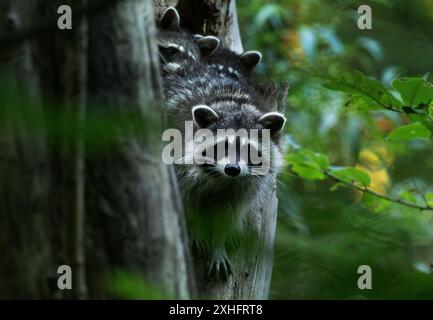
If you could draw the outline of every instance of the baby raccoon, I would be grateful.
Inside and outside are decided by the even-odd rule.
[[[218,70],[222,74],[227,75],[235,79],[248,82],[250,81],[251,77],[252,70],[261,62],[262,56],[260,52],[256,51],[247,51],[241,54],[238,54],[228,49],[223,48],[219,47],[215,52],[208,56],[204,58],[204,62],[212,66]],[[196,39],[201,36],[195,35]]]
[[[164,13],[158,25],[157,42],[162,66],[171,69],[176,70],[185,64],[200,60],[203,57],[213,53],[219,47],[219,39],[212,36],[201,37],[200,39],[195,39],[193,35],[180,27],[180,18],[179,14],[175,8],[169,7]]]
[[[168,110],[168,119],[171,125],[183,132],[184,145],[181,159],[176,160],[176,170],[187,217],[191,238],[198,248],[210,257],[209,266],[209,274],[227,279],[232,270],[228,252],[235,247],[236,239],[242,239],[247,231],[253,229],[247,216],[247,207],[273,180],[273,174],[277,173],[282,164],[279,137],[286,120],[282,114],[275,112],[266,112],[261,99],[250,86],[228,76],[221,76],[218,70],[209,65],[199,62],[185,66],[184,76],[170,72],[163,74],[164,93]],[[189,136],[185,127],[185,121],[193,121],[193,132],[197,134],[205,129],[211,133],[212,139],[199,139]],[[199,163],[185,164],[198,154],[205,160]],[[240,130],[247,134],[239,134]],[[262,164],[267,162],[267,168]],[[220,135],[222,129],[225,134]],[[253,160],[252,153],[256,155]]]

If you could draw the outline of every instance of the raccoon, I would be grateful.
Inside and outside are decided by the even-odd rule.
[[[165,68],[171,69],[175,71],[182,67],[182,65],[199,61],[201,58],[211,54],[218,48],[220,42],[218,38],[211,36],[200,37],[200,39],[196,38],[190,33],[180,27],[180,17],[178,11],[173,7],[169,7],[163,14],[158,26],[157,41],[161,63],[164,69]]]
[[[230,50],[225,48],[219,47],[215,52],[205,57],[203,61],[217,69],[221,75],[226,75],[238,80],[247,82],[251,83],[251,75],[252,71],[260,62],[262,58],[262,54],[257,51],[247,51],[241,54],[238,54]],[[198,35],[195,35],[196,39],[198,39],[202,36]]]
[[[185,208],[191,238],[196,247],[209,256],[209,275],[220,278],[227,279],[233,271],[228,253],[234,248],[234,243],[253,227],[249,225],[247,214],[248,204],[262,192],[263,188],[273,182],[273,175],[277,173],[282,165],[279,137],[286,121],[284,115],[277,112],[263,112],[266,108],[261,98],[250,86],[227,75],[221,76],[219,71],[211,65],[199,62],[184,66],[185,71],[183,76],[172,72],[163,73],[164,94],[166,98],[168,123],[183,132],[185,143],[182,155],[183,160],[190,159],[196,150],[209,160],[208,152],[222,146],[226,149],[231,148],[236,151],[231,155],[226,152],[222,155],[215,151],[211,160],[201,164],[185,164],[177,160],[176,169],[179,185]],[[185,121],[193,121],[193,130],[196,134],[201,129],[209,129],[215,139],[210,142],[198,141],[186,135]],[[269,161],[269,171],[262,175],[254,175],[253,171],[259,164],[252,162],[250,158],[252,149],[259,152],[262,158]],[[250,135],[239,137],[235,132],[242,129],[247,130],[255,129],[260,133],[256,136]],[[270,134],[270,145],[262,149],[265,128]],[[217,135],[220,129],[233,130],[222,138]],[[247,153],[240,152],[240,148],[247,148]]]

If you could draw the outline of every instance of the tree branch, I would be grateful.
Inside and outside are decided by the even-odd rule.
[[[400,198],[396,198],[390,197],[386,195],[378,193],[368,188],[364,188],[352,183],[347,182],[335,176],[329,171],[325,170],[323,173],[329,178],[345,186],[350,188],[382,199],[387,201],[392,202],[406,206],[424,211],[426,210],[433,211],[433,207],[427,204],[423,205],[420,205],[406,201]]]

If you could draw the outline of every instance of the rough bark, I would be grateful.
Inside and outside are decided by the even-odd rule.
[[[194,286],[189,268],[183,214],[172,169],[162,165],[160,159],[160,131],[162,124],[160,100],[161,90],[157,53],[154,41],[155,34],[153,6],[150,0],[112,1],[74,1],[41,0],[23,1],[1,0],[0,7],[0,22],[8,32],[17,32],[18,37],[1,35],[1,39],[13,39],[0,57],[3,66],[7,66],[19,81],[20,87],[32,100],[26,100],[25,106],[39,106],[31,93],[40,91],[43,95],[43,115],[55,135],[48,139],[42,134],[28,133],[19,126],[27,126],[30,120],[13,116],[7,124],[7,136],[2,135],[0,157],[0,282],[0,296],[8,298],[91,298],[114,297],[121,295],[115,286],[106,286],[121,275],[140,276],[151,288],[156,287],[164,297],[189,298]],[[81,12],[73,21],[73,30],[66,32],[47,27],[44,33],[36,35],[30,31],[42,23],[53,27],[58,19],[57,9],[60,4],[69,4],[74,12]],[[57,268],[61,263],[73,267],[73,292],[57,290]],[[96,138],[86,134],[84,143],[83,129],[96,125],[105,119],[115,119],[103,138],[104,146],[100,147]],[[34,21],[33,17],[40,17],[41,21]],[[59,125],[52,122],[65,120]],[[37,36],[30,40],[27,35]]]
[[[160,133],[162,122],[160,104],[160,84],[157,51],[154,41],[155,35],[152,3],[148,1],[129,1],[118,3],[103,14],[90,18],[89,94],[100,105],[126,121],[118,128],[119,132],[115,144],[107,152],[88,159],[88,186],[95,186],[88,192],[89,234],[91,241],[88,252],[88,268],[92,270],[91,274],[101,273],[101,269],[108,271],[113,270],[146,276],[146,280],[153,284],[163,284],[163,288],[168,297],[189,298],[190,288],[184,245],[180,240],[183,232],[181,225],[182,212],[177,203],[178,196],[176,186],[170,178],[171,173],[160,161]],[[91,283],[89,290],[99,292],[98,284]],[[99,247],[100,255],[96,256],[89,252]],[[143,125],[148,126],[148,130],[141,130]],[[133,121],[136,116],[143,121]]]
[[[45,262],[49,259],[49,245],[47,236],[40,227],[47,223],[46,211],[48,206],[47,163],[47,153],[43,131],[36,135],[28,131],[22,124],[31,114],[35,122],[42,121],[38,78],[35,73],[34,51],[30,42],[22,45],[17,45],[2,49],[1,58],[3,62],[1,66],[3,81],[5,86],[2,98],[11,103],[3,105],[0,114],[2,121],[2,133],[0,137],[0,227],[0,298],[10,297],[23,298],[34,298],[48,291],[47,284],[36,276],[44,273]],[[30,1],[23,3],[12,1],[2,1],[0,5],[0,30],[7,32],[17,32],[28,27],[35,20],[32,14],[35,7],[35,1]],[[8,93],[17,91],[22,94],[15,101]],[[38,255],[33,254],[38,251]]]
[[[57,298],[87,298],[87,291],[85,261],[85,216],[84,199],[85,183],[84,160],[85,152],[83,132],[87,103],[87,20],[85,16],[74,20],[73,29],[68,31],[55,30],[47,34],[40,35],[34,47],[38,56],[37,65],[44,97],[45,112],[50,122],[54,119],[49,113],[59,114],[62,120],[62,127],[71,127],[72,135],[65,135],[60,131],[54,141],[49,141],[50,153],[49,161],[51,170],[50,195],[56,200],[50,202],[49,214],[51,218],[51,238],[54,261],[48,266],[50,273],[55,275],[59,265],[65,264],[71,266],[73,274],[73,285],[71,291],[62,291],[56,290],[55,283],[52,287],[52,295]],[[58,20],[57,9],[60,5],[68,5],[77,10],[88,10],[87,0],[73,1],[48,1],[38,0],[38,13],[42,20],[53,24]],[[54,107],[47,108],[49,102]]]

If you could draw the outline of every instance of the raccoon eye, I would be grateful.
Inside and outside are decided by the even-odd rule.
[[[173,54],[173,55],[179,52],[178,51],[178,50],[174,48],[168,48],[167,51],[168,54]]]
[[[171,56],[176,54],[179,53],[179,50],[173,47],[167,47],[159,46],[159,49],[162,54]]]
[[[240,80],[240,76],[239,78],[238,74],[233,73],[229,73],[230,77],[236,80]]]

